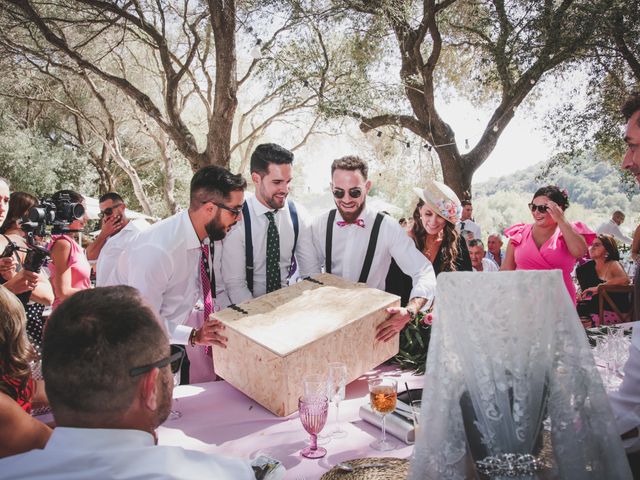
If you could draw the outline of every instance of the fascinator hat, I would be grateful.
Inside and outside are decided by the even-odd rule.
[[[419,198],[423,200],[427,206],[446,220],[454,225],[460,221],[462,210],[461,202],[453,190],[443,183],[429,179],[423,188],[414,187],[413,190]]]

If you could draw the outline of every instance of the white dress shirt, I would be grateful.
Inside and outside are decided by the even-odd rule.
[[[123,277],[127,270],[122,254],[132,243],[140,232],[147,230],[150,226],[143,218],[129,221],[125,227],[118,233],[108,238],[100,251],[96,266],[96,286],[101,287],[105,286],[126,284],[126,277]]]
[[[483,273],[484,272],[495,272],[499,271],[499,269],[497,265],[494,261],[487,258],[482,258]],[[472,271],[477,271],[474,267]]]
[[[474,239],[481,239],[481,230],[479,225],[474,222],[470,219],[468,219],[458,223],[457,226],[458,231],[466,230],[472,232],[474,236]]]
[[[494,255],[489,251],[487,251],[484,257],[492,261],[497,265],[499,265],[498,264]],[[504,253],[501,249],[500,252],[500,264],[501,266],[503,259],[504,261]]]
[[[202,294],[200,273],[201,244],[189,217],[187,209],[154,225],[138,235],[135,244],[128,249],[125,261],[127,265],[127,284],[138,289],[143,297],[156,311],[164,323],[171,342],[177,344],[187,344],[192,328],[185,324]]]
[[[376,249],[366,284],[370,287],[384,290],[386,277],[393,257],[403,273],[412,277],[413,285],[410,298],[421,297],[430,300],[435,296],[436,280],[432,264],[416,248],[413,242],[404,229],[392,218],[385,215],[380,227]],[[333,227],[331,273],[355,282],[359,280],[377,211],[365,207],[359,218],[364,219],[365,228],[353,224],[340,227],[336,223],[343,220],[338,210],[336,217]],[[312,227],[313,239],[319,263],[324,266],[328,211],[315,219]]]
[[[635,428],[640,428],[640,327],[634,327],[632,335],[632,340],[629,352],[629,356],[624,368],[624,379],[619,389],[608,393],[610,402],[616,421],[619,434],[623,434]],[[635,451],[640,450],[640,437],[637,436],[634,438],[623,440],[623,445],[627,451]]]
[[[254,195],[246,195],[246,201],[249,209],[253,250],[253,293],[248,289],[246,274],[245,231],[244,219],[238,222],[229,233],[224,243],[222,261],[222,273],[229,297],[233,303],[238,304],[252,298],[258,297],[266,293],[266,258],[267,232],[269,221],[265,214],[274,210],[262,204]],[[304,277],[319,273],[313,244],[310,234],[310,222],[305,210],[296,202],[296,208],[298,215],[299,232],[295,252],[299,276]],[[294,241],[294,229],[287,201],[284,208],[275,211],[274,220],[279,233],[280,255],[279,263],[282,286],[287,286],[291,264]]]
[[[156,479],[175,480],[179,479],[254,480],[255,477],[249,461],[224,457],[216,454],[187,450],[180,447],[155,445],[153,435],[140,430],[56,427],[43,451],[39,449],[0,460],[0,479],[61,480],[108,479]]]
[[[631,244],[633,240],[622,232],[618,224],[613,221],[611,218],[609,221],[602,224],[596,229],[596,234],[606,234],[611,235],[619,241],[625,244]]]

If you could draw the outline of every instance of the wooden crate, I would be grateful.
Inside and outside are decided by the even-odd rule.
[[[313,278],[221,311],[216,315],[226,326],[225,334],[228,338],[228,348],[213,347],[213,355],[216,374],[278,416],[286,416],[296,411],[299,396],[303,393],[303,377],[307,374],[327,372],[327,363],[335,361],[344,362],[347,366],[349,382],[394,356],[399,350],[399,336],[385,343],[375,341],[375,327],[387,317],[385,308],[400,305],[399,297],[349,281],[330,274],[322,274]]]

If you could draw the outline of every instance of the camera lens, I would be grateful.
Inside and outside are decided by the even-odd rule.
[[[82,218],[84,216],[85,210],[84,206],[79,203],[75,203],[77,204],[72,204],[72,214],[73,218],[78,219]]]

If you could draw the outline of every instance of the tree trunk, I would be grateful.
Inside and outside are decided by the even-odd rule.
[[[199,155],[196,169],[211,164],[229,167],[230,159],[230,147],[234,115],[238,104],[237,95],[238,85],[237,76],[235,31],[236,27],[236,11],[235,0],[208,0],[214,36],[216,61],[215,96],[210,120],[205,152]]]

